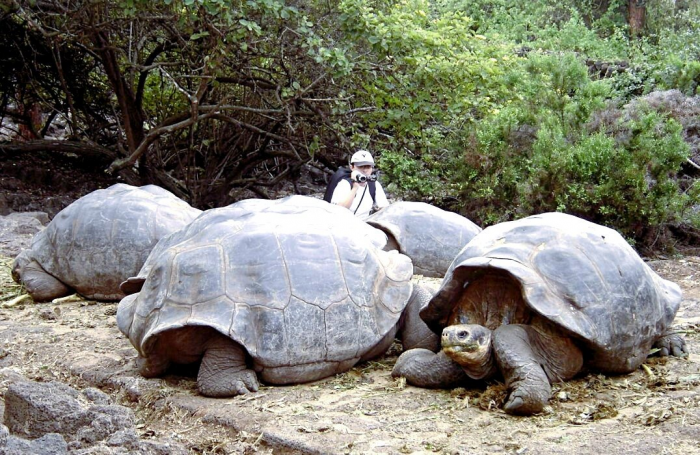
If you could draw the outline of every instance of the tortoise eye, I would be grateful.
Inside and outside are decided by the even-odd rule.
[[[466,330],[462,330],[458,332],[457,337],[460,339],[464,339],[468,337],[469,335],[469,334]]]

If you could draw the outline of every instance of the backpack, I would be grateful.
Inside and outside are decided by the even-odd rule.
[[[351,174],[351,170],[346,167],[339,167],[337,171],[330,177],[324,196],[324,200],[330,203],[332,199],[333,193],[338,183],[342,180],[347,180],[352,186],[352,181],[350,178]],[[372,202],[376,202],[376,186],[375,181],[368,181],[369,192],[372,198]]]

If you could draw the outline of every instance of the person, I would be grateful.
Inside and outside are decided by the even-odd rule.
[[[358,182],[358,176],[363,175],[370,178],[374,170],[374,160],[371,154],[366,150],[360,150],[352,155],[350,162],[351,175],[350,180],[345,179],[340,181],[333,192],[331,203],[339,205],[347,208],[362,220],[367,219],[374,209],[379,210],[389,205],[386,195],[379,181],[374,182],[376,189],[375,198],[374,202],[370,193],[368,184],[369,180],[362,182]]]

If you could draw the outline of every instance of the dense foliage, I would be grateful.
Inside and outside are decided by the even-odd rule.
[[[278,0],[234,2],[219,0],[165,0],[154,2],[141,0],[93,1],[54,0],[45,2],[11,2],[0,21],[4,31],[10,26],[16,33],[2,35],[3,47],[14,49],[3,64],[14,71],[2,71],[3,112],[25,127],[24,139],[44,139],[47,128],[35,128],[30,113],[38,107],[42,113],[59,116],[67,125],[69,137],[82,139],[87,150],[97,144],[108,157],[110,172],[121,172],[127,180],[156,182],[202,207],[227,204],[236,199],[236,192],[248,188],[265,198],[267,189],[297,174],[301,166],[312,161],[319,146],[344,151],[333,125],[331,105],[338,95],[332,77],[347,71],[348,62],[337,52],[324,46],[322,38],[315,33],[309,15],[321,17],[325,12],[309,10]]]
[[[353,42],[364,36],[373,46],[376,61],[392,63],[391,84],[386,91],[393,104],[372,84],[373,92],[362,93],[384,109],[382,114],[366,115],[364,125],[372,134],[392,190],[408,198],[432,201],[460,212],[484,226],[546,211],[563,211],[614,227],[643,247],[659,248],[668,244],[668,227],[698,222],[693,216],[700,190],[686,174],[698,171],[689,157],[700,155],[683,140],[688,133],[670,109],[661,110],[642,101],[644,96],[656,90],[680,89],[686,96],[696,96],[698,48],[694,46],[700,32],[700,2],[690,2],[672,7],[667,2],[646,2],[648,22],[643,35],[630,36],[627,20],[627,2],[565,2],[544,0],[536,2],[486,1],[409,1],[382,7],[381,1],[372,3],[349,0],[340,5],[351,16],[349,32]]]
[[[610,90],[608,81],[591,81],[587,75],[587,68],[573,56],[563,58],[556,56],[532,56],[525,67],[519,87],[524,99],[513,103],[467,132],[459,144],[465,152],[465,161],[462,165],[463,199],[467,204],[467,212],[488,224],[548,211],[563,211],[618,228],[631,238],[651,242],[658,233],[652,228],[679,220],[679,215],[696,200],[698,195],[680,191],[676,175],[688,157],[689,147],[683,140],[681,124],[652,109],[643,101],[618,109],[607,102]]]
[[[700,227],[691,209],[699,203],[696,181],[700,154],[689,138],[692,129],[681,109],[643,101],[649,93],[675,89],[687,97],[696,96],[700,77],[700,0],[603,1],[417,0],[342,0],[338,3],[273,0],[62,0],[28,1],[10,0],[2,3],[0,44],[7,50],[0,55],[0,114],[20,126],[0,150],[62,149],[49,140],[59,124],[67,127],[62,137],[78,143],[101,164],[133,183],[158,183],[203,208],[231,203],[253,191],[258,197],[273,197],[282,183],[297,181],[301,171],[316,168],[328,173],[358,147],[367,147],[377,153],[384,183],[395,197],[428,201],[459,212],[484,225],[557,209],[614,227],[644,247],[664,247],[669,227]]]

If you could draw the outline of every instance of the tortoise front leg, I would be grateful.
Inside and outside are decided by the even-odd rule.
[[[496,360],[510,392],[504,410],[509,414],[529,415],[542,411],[551,396],[551,383],[569,379],[579,372],[583,363],[583,357],[581,352],[567,336],[536,329],[532,326],[515,324],[500,326],[493,333],[493,344]]]
[[[419,313],[421,309],[427,305],[434,293],[429,288],[419,285],[414,285],[413,293],[406,307],[403,312],[399,322],[402,345],[404,352],[410,349],[421,348],[426,349],[436,352],[440,349],[440,337],[430,329],[427,325],[421,318]]]
[[[470,379],[460,365],[455,362],[442,351],[436,353],[430,350],[422,348],[415,348],[403,352],[397,360],[395,365],[391,373],[392,377],[405,377],[407,382],[412,385],[419,387],[430,388],[448,388],[463,384]]]
[[[167,357],[161,356],[153,356],[146,358],[139,355],[136,361],[139,373],[146,378],[155,378],[164,375],[170,367],[170,361]]]
[[[229,338],[217,333],[208,342],[200,366],[197,380],[198,390],[202,395],[210,397],[229,397],[257,391],[259,386],[256,373],[246,366],[246,351],[238,344]]]

